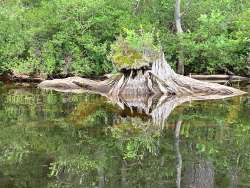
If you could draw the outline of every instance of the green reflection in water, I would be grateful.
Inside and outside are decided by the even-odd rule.
[[[127,109],[123,111],[119,107],[100,96],[91,94],[70,94],[47,91],[42,91],[33,87],[0,86],[0,187],[9,188],[16,187],[21,188],[66,187],[175,187],[179,185],[186,187],[194,186],[199,187],[232,187],[236,186],[243,187],[250,184],[250,107],[249,96],[243,96],[224,100],[186,103],[176,108],[169,117],[163,130],[154,126],[150,117],[143,115],[128,115]]]

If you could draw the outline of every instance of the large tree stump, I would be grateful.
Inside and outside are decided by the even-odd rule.
[[[87,90],[102,93],[111,97],[118,97],[118,96],[126,98],[130,96],[160,95],[175,96],[202,96],[217,95],[221,98],[222,97],[228,97],[245,94],[245,92],[234,88],[214,83],[210,83],[197,80],[184,76],[177,74],[172,70],[170,66],[166,61],[162,52],[161,57],[153,62],[151,67],[147,70],[142,69],[138,69],[128,70],[128,73],[121,73],[106,80],[98,82],[86,79],[78,80],[71,80],[71,83],[77,86]],[[40,87],[44,87],[44,83],[40,83]]]
[[[95,81],[78,77],[73,77],[64,79],[48,80],[41,83],[39,87],[47,89],[53,89],[58,91],[83,93],[87,91],[97,93],[106,97],[117,104],[122,108],[127,107],[131,109],[136,108],[138,111],[143,112],[152,117],[153,123],[158,125],[161,128],[163,128],[166,120],[174,108],[179,105],[188,101],[195,100],[222,99],[222,98],[231,97],[244,94],[245,92],[234,88],[218,84],[201,81],[188,77],[176,74],[165,60],[163,53],[160,58],[153,62],[151,67],[138,69],[128,70],[125,72],[121,72],[103,81]]]

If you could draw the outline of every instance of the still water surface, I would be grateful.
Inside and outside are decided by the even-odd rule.
[[[136,109],[122,109],[105,98],[94,94],[77,94],[61,93],[53,91],[43,91],[34,87],[22,87],[15,85],[0,86],[0,188],[62,188],[109,187],[114,188],[121,187],[139,187],[143,188],[152,187],[200,187],[204,188],[221,187],[250,187],[250,94],[243,96],[220,100],[187,102],[176,107],[164,121],[159,124],[155,124],[151,117],[142,112],[136,112]]]

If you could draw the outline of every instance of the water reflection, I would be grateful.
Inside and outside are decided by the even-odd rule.
[[[249,116],[250,112],[249,97],[245,96],[222,100],[202,101],[193,101],[189,98],[178,99],[174,98],[156,98],[146,99],[124,98],[119,100],[123,105],[123,109],[104,97],[91,94],[79,94],[61,93],[50,91],[43,91],[33,88],[17,88],[13,86],[0,88],[0,124],[1,128],[0,135],[0,187],[118,187],[231,187],[244,186],[249,185],[250,163],[250,121]]]

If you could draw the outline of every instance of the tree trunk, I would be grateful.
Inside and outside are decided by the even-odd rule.
[[[181,24],[181,15],[180,10],[181,0],[176,0],[175,11],[175,18],[177,33],[183,33],[183,30]]]
[[[181,0],[176,0],[175,9],[175,21],[176,25],[177,35],[179,42],[182,40],[180,34],[184,32],[183,31],[181,24],[181,14],[180,12]],[[177,73],[183,75],[184,73],[183,55],[183,53],[181,49],[179,49],[178,52],[177,69]]]
[[[134,6],[134,14],[137,15],[139,11],[141,2],[141,0],[136,0]]]

